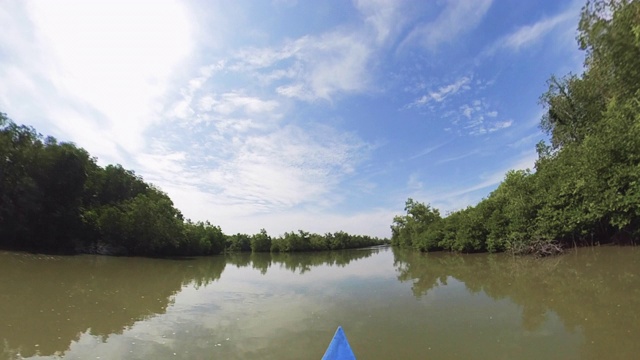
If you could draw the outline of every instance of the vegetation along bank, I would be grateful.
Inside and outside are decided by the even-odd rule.
[[[539,98],[546,111],[540,125],[550,139],[549,143],[541,142],[537,144],[538,157],[534,171],[510,171],[496,190],[476,205],[442,216],[438,210],[410,198],[406,203],[406,215],[395,217],[392,226],[392,244],[401,247],[412,247],[423,251],[444,250],[463,252],[495,252],[508,250],[517,253],[531,253],[542,256],[558,252],[564,247],[602,243],[636,244],[640,239],[640,1],[599,0],[588,2],[582,10],[577,39],[580,47],[586,54],[582,75],[569,74],[562,78],[550,77],[548,91]]]
[[[54,137],[44,137],[30,127],[17,125],[0,112],[0,248],[51,253],[75,253],[82,252],[125,255],[164,256],[186,256],[218,254],[227,251],[284,252],[330,250],[365,247],[385,243],[382,239],[338,232],[321,235],[302,231],[286,233],[278,237],[272,237],[263,230],[253,235],[240,234],[225,235],[219,227],[207,222],[193,222],[183,217],[166,193],[120,165],[98,166],[95,159],[84,150],[71,143],[58,142]]]
[[[538,159],[533,170],[510,171],[496,190],[476,205],[443,216],[429,205],[409,199],[406,203],[406,214],[392,219],[392,245],[425,251],[442,250],[462,252],[507,251],[545,255],[560,251],[562,247],[610,242],[635,243],[640,240],[640,2],[620,0],[588,1],[582,11],[576,40],[586,55],[582,75],[569,74],[561,78],[551,77],[548,90],[539,100],[546,110],[540,125],[551,141],[537,144]],[[273,238],[266,233],[225,235],[219,227],[207,222],[192,222],[184,217],[165,193],[119,165],[100,166],[84,149],[40,135],[31,127],[17,125],[4,114],[0,114],[0,248],[47,252],[92,252],[116,254],[159,256],[208,255],[229,251],[271,251],[280,252],[353,248],[381,244],[385,240],[339,232],[322,235],[298,231]]]

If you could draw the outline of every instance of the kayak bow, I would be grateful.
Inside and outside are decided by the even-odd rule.
[[[356,360],[355,356],[349,344],[345,334],[341,326],[338,326],[334,336],[329,345],[322,359],[323,360]]]

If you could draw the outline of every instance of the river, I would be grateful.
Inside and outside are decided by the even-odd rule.
[[[388,248],[300,254],[237,254],[204,258],[172,260],[94,256],[52,256],[0,251],[0,359],[320,359],[337,326],[342,325],[358,359],[632,359],[640,355],[640,266],[640,249],[633,247],[597,247],[577,249],[563,256],[541,259],[495,254],[462,255],[443,253],[424,254]]]

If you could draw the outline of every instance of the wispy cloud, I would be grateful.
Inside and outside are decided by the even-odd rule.
[[[507,145],[513,148],[519,148],[524,146],[528,146],[529,147],[535,143],[543,139],[543,136],[541,132],[537,131],[535,133],[528,135],[525,136]]]
[[[476,149],[469,152],[459,155],[456,156],[443,158],[437,161],[436,164],[443,164],[456,161],[459,160],[478,154],[480,151]]]
[[[408,159],[411,160],[425,156],[441,148],[449,143],[451,141],[447,142],[446,142],[438,144],[434,146],[428,147],[409,157]]]
[[[429,203],[443,213],[462,209],[470,205],[474,205],[483,198],[487,196],[487,189],[498,186],[503,180],[508,170],[516,170],[533,169],[538,155],[534,151],[528,151],[520,154],[505,165],[499,167],[493,171],[474,177],[476,175],[470,177],[476,180],[465,186],[460,186],[450,188],[442,187],[435,189],[425,186],[426,191],[422,189],[407,188],[408,197],[412,197]],[[420,181],[418,178],[412,181]]]
[[[481,135],[488,134],[504,129],[509,128],[513,124],[513,120],[494,121],[489,123],[485,123],[484,118],[480,117],[476,122],[472,123],[468,126],[470,135]]]
[[[557,26],[565,21],[573,19],[573,11],[568,11],[551,18],[544,19],[534,24],[522,27],[513,33],[500,40],[503,46],[515,51],[519,50],[519,49],[535,42],[547,34]]]
[[[376,43],[381,44],[389,39],[393,39],[405,25],[405,14],[403,14],[403,2],[392,0],[355,0],[356,8],[360,11],[366,22],[375,32],[375,37]]]
[[[415,174],[411,174],[407,183],[407,187],[412,190],[419,190],[423,188],[423,182],[419,180],[419,179],[418,175],[414,173]]]
[[[513,120],[497,120],[498,111],[490,109],[489,105],[485,101],[479,100],[475,100],[469,104],[465,104],[460,107],[461,114],[466,120],[464,128],[469,135],[481,135],[490,134],[500,130],[505,129],[513,125]]]
[[[422,96],[406,106],[406,108],[417,107],[423,106],[428,104],[433,101],[438,103],[443,101],[449,97],[470,89],[471,77],[465,76],[458,79],[454,82],[440,87],[436,90],[428,93]]]
[[[487,128],[487,132],[491,133],[499,130],[509,128],[513,124],[513,120],[506,120],[502,121],[497,121],[493,123]]]
[[[41,119],[44,113],[64,137],[71,135],[71,140],[85,146],[106,140],[114,146],[94,148],[94,154],[108,161],[126,160],[126,154],[140,150],[145,144],[144,132],[157,118],[154,113],[156,99],[165,91],[171,71],[191,52],[190,26],[186,9],[180,4],[173,1],[157,1],[150,10],[145,4],[104,1],[90,2],[65,0],[56,2],[32,2],[20,6],[13,4],[17,15],[2,24],[15,39],[2,42],[15,56],[2,60],[10,62],[2,67],[14,73],[5,79],[2,92],[3,104],[18,102],[23,98],[41,99],[41,109],[25,107],[12,115],[26,119]],[[75,116],[76,120],[70,122],[69,114],[84,114]],[[38,82],[22,81],[21,78]]]
[[[436,50],[438,46],[443,43],[451,41],[478,25],[492,4],[492,0],[460,0],[458,1],[447,1],[445,7],[433,21],[426,24],[421,24],[412,29],[403,41],[401,47],[411,44],[419,44],[431,50]]]
[[[511,33],[504,36],[493,43],[490,47],[485,50],[484,55],[490,55],[501,49],[506,49],[512,51],[518,51],[540,42],[545,37],[555,30],[560,28],[564,28],[568,27],[573,30],[578,18],[581,4],[580,6],[575,0],[566,10],[554,16],[550,17],[544,18],[532,24],[523,26]],[[570,36],[573,41],[573,31],[562,30]]]
[[[268,83],[278,81],[283,84],[276,87],[275,92],[283,96],[308,101],[321,99],[330,101],[335,94],[360,92],[366,90],[370,82],[367,70],[371,56],[374,50],[370,42],[362,33],[336,31],[317,36],[307,36],[291,41],[280,47],[274,47],[258,49],[252,48],[238,51],[229,62],[228,70],[254,73],[257,77]]]
[[[223,94],[217,98],[215,96],[209,95],[202,98],[200,102],[200,108],[204,111],[209,111],[213,110],[220,114],[227,115],[234,113],[241,110],[249,115],[263,113],[269,113],[275,110],[280,104],[274,100],[265,100],[255,97],[243,95],[237,92],[229,92]]]
[[[199,86],[193,87],[194,80],[188,80],[174,108],[173,115],[181,121],[165,128],[155,136],[161,144],[157,151],[139,158],[141,163],[150,164],[155,155],[166,155],[179,153],[179,148],[189,146],[188,157],[181,159],[184,172],[193,172],[190,177],[200,179],[200,183],[189,183],[200,191],[204,189],[215,196],[214,204],[223,205],[230,212],[248,215],[266,212],[281,212],[293,207],[309,204],[324,206],[340,199],[336,197],[336,189],[342,180],[354,173],[357,166],[367,157],[371,147],[352,133],[339,131],[326,125],[300,125],[290,119],[275,93],[269,98],[229,90],[217,96],[215,89],[221,86],[217,79],[221,72],[210,72],[208,78],[197,77]],[[169,188],[177,188],[182,180],[164,174],[156,178]],[[183,119],[175,108],[189,108],[189,115]],[[260,89],[250,78],[244,87]],[[174,132],[176,124],[182,127],[179,132]],[[151,166],[146,170],[152,174],[155,168]],[[192,199],[197,197],[185,195]]]
[[[247,137],[238,146],[232,159],[226,159],[223,166],[211,169],[207,177],[208,183],[219,188],[222,196],[235,199],[240,202],[247,201],[264,204],[264,210],[280,210],[306,202],[317,202],[330,193],[343,177],[354,171],[354,167],[359,160],[359,153],[365,145],[352,136],[336,133],[331,128],[317,129],[312,135],[295,126],[288,126],[272,133]]]
[[[498,110],[492,110],[490,105],[483,99],[477,99],[461,105],[457,110],[448,112],[448,117],[452,118],[452,125],[456,126],[466,134],[475,136],[480,135],[489,134],[509,127],[513,124],[513,120],[501,120],[497,119],[498,115]]]
[[[471,91],[471,94],[477,94],[485,90],[486,84],[479,80],[472,81],[473,76],[464,76],[451,83],[441,86],[436,90],[430,91],[403,107],[403,110],[426,107],[432,112],[440,111],[440,118],[449,119],[451,125],[444,130],[453,131],[459,135],[480,135],[489,134],[509,127],[513,124],[512,120],[498,119],[498,111],[491,107],[484,98],[472,100],[462,94]]]
[[[498,180],[490,175],[477,179],[478,170],[454,189],[457,173],[440,176],[448,187],[436,188],[409,166],[413,163],[448,163],[453,168],[473,161],[471,150],[490,143],[486,137],[520,146],[535,126],[510,120],[517,112],[499,93],[509,86],[488,64],[465,60],[457,45],[472,41],[478,46],[492,47],[491,32],[474,37],[492,5],[492,0],[446,0],[434,2],[402,2],[391,0],[357,0],[335,6],[337,12],[353,6],[333,19],[315,18],[312,27],[300,20],[285,22],[291,14],[309,15],[308,5],[288,0],[255,5],[251,2],[215,2],[189,9],[190,3],[171,0],[133,2],[62,0],[54,2],[0,1],[0,80],[0,110],[45,132],[85,147],[103,163],[119,162],[165,190],[190,219],[209,219],[227,231],[257,231],[261,226],[276,232],[301,228],[313,231],[345,229],[365,233],[387,234],[392,212],[375,207],[388,205],[387,193],[402,188],[433,198],[448,209],[473,200]],[[520,28],[507,29],[491,24],[505,36],[493,45],[495,50],[516,52],[560,34],[568,38],[570,10]],[[443,137],[466,136],[456,156],[445,155]],[[401,124],[391,122],[393,108],[404,111]],[[274,10],[267,21],[254,21],[269,6]],[[385,152],[376,153],[376,144],[385,143]]]
[[[21,119],[46,118],[59,128],[64,137],[88,149],[102,161],[123,163],[170,193],[176,203],[190,218],[217,220],[213,210],[236,215],[286,213],[299,206],[328,207],[341,200],[337,187],[341,181],[355,173],[358,165],[369,156],[370,147],[356,135],[324,125],[300,125],[283,104],[288,97],[310,101],[321,99],[331,100],[336,94],[365,91],[369,82],[368,66],[373,42],[362,32],[334,31],[287,41],[281,46],[233,50],[228,58],[219,58],[201,68],[170,98],[168,82],[176,67],[192,50],[188,12],[178,3],[171,1],[154,2],[152,10],[142,4],[73,1],[60,4],[34,3],[27,6],[11,2],[10,14],[4,6],[0,12],[5,30],[1,35],[3,52],[13,54],[0,69],[4,82],[0,95],[3,106],[19,102],[21,96],[32,99],[41,98],[43,109],[38,112],[25,107],[23,113],[13,111],[11,115]],[[229,74],[237,74],[233,82],[225,81]],[[169,105],[160,107],[160,99]]]
[[[370,150],[367,144],[352,134],[339,132],[329,127],[319,125],[306,130],[294,125],[287,126],[230,135],[214,127],[208,136],[201,137],[194,133],[183,133],[182,141],[173,140],[162,144],[170,147],[157,152],[142,155],[138,158],[153,181],[176,196],[176,204],[185,210],[185,216],[198,219],[208,218],[234,231],[248,231],[253,227],[279,231],[289,230],[293,227],[309,229],[306,224],[293,223],[289,215],[293,209],[300,209],[308,206],[319,209],[318,219],[325,217],[324,211],[342,200],[337,189],[341,182],[355,174],[357,166],[366,159]],[[177,143],[189,141],[193,144],[186,154],[170,149]],[[270,218],[274,223],[257,222],[257,218]],[[329,225],[316,223],[312,228]],[[242,224],[239,219],[252,222]],[[340,229],[332,227],[336,231]]]

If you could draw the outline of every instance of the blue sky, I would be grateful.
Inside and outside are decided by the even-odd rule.
[[[286,0],[260,1],[83,1],[79,0],[33,1],[9,0],[0,2],[0,110],[19,123],[31,124],[41,133],[76,143],[97,157],[100,164],[120,163],[166,191],[186,217],[219,224],[225,233],[254,233],[263,228],[273,235],[299,229],[322,233],[343,230],[354,233],[388,237],[393,216],[401,213],[408,196],[440,209],[444,213],[474,204],[494,190],[509,169],[533,168],[536,143],[545,138],[538,127],[543,108],[537,103],[549,76],[581,72],[583,56],[574,40],[582,1],[494,1],[490,0],[426,1],[367,0],[305,1]]]

